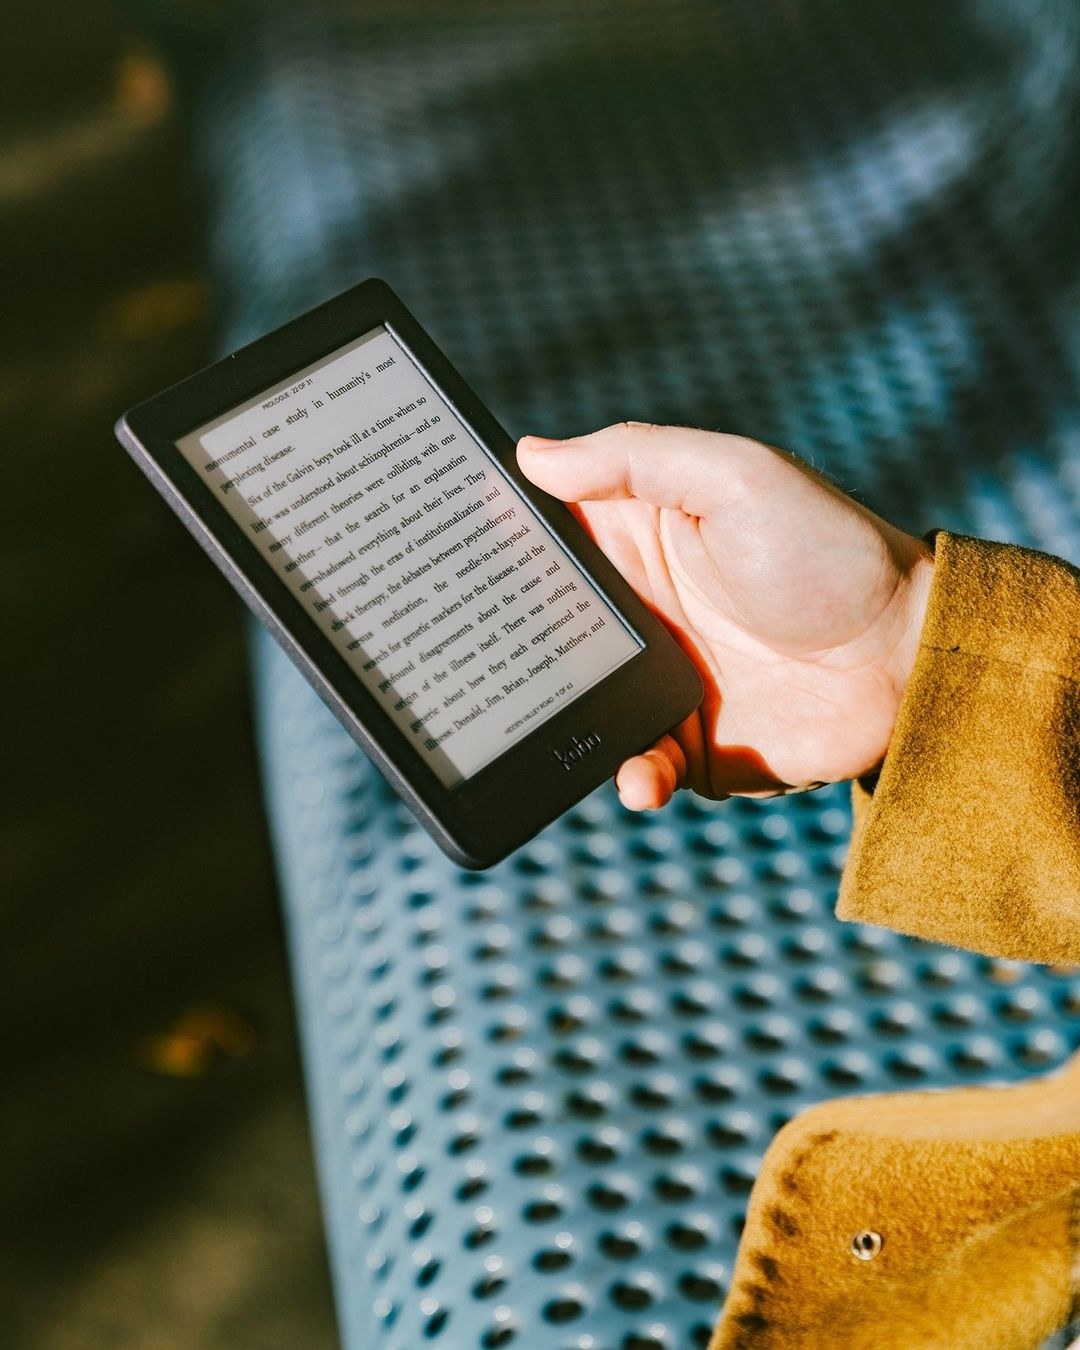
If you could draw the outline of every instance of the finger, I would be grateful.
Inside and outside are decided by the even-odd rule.
[[[636,498],[655,506],[682,510],[691,515],[705,516],[739,494],[739,470],[750,460],[776,454],[767,447],[741,437],[693,429],[630,422],[611,426],[584,436],[558,441],[526,436],[518,444],[518,462],[524,474],[540,488],[568,502]]]
[[[682,749],[670,735],[666,735],[648,750],[624,762],[617,773],[615,781],[622,804],[630,810],[654,810],[666,805],[685,780],[687,765]]]

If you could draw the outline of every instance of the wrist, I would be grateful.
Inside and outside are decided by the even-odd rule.
[[[935,568],[933,552],[922,544],[919,553],[908,570],[904,585],[904,622],[902,636],[897,648],[894,676],[901,699],[911,679],[924,629]]]
[[[893,727],[913,675],[925,626],[929,600],[935,572],[934,554],[925,542],[909,537],[911,549],[904,566],[903,576],[897,590],[895,623],[897,634],[887,669],[894,704]],[[878,770],[888,748],[887,743],[874,770]]]

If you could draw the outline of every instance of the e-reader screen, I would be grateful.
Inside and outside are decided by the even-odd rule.
[[[475,774],[642,650],[643,643],[596,589],[388,325],[380,325],[176,441],[179,449],[444,786],[452,786]]]

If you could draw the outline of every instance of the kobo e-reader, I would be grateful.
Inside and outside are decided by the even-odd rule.
[[[370,279],[133,409],[117,423],[117,435],[220,568],[444,850],[460,865],[480,869],[500,860],[610,776],[620,764],[690,714],[701,699],[702,683],[691,661],[565,508],[528,482],[518,470],[512,441],[386,284]]]

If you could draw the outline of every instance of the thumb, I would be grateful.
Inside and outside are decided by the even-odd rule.
[[[733,485],[746,458],[771,453],[766,447],[740,437],[688,428],[626,422],[562,442],[527,436],[518,441],[517,454],[520,470],[539,487],[566,502],[637,498],[653,506],[680,509],[693,516],[705,516],[733,497]]]

